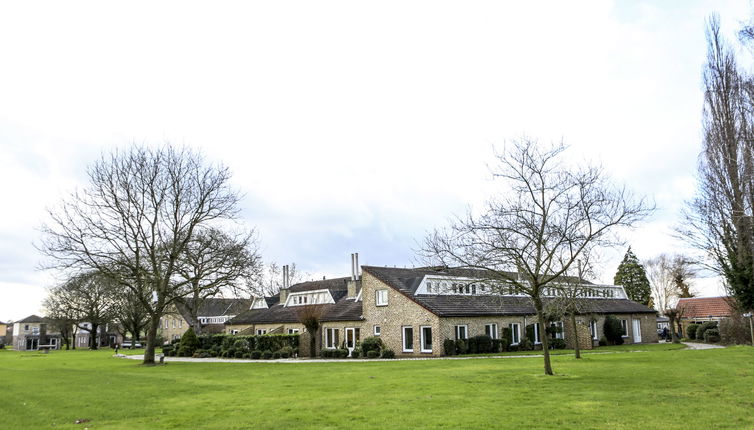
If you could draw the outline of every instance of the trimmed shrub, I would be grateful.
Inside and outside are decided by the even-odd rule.
[[[289,346],[285,346],[279,350],[282,358],[286,358],[293,357],[294,353],[294,349],[293,348]]]
[[[237,339],[233,344],[233,346],[237,351],[246,352],[250,351],[249,348],[249,344],[248,340],[244,339]]]
[[[243,359],[249,359],[250,357],[250,353],[243,353],[242,356]]]
[[[179,350],[188,355],[180,355],[183,356],[191,356],[200,346],[200,342],[195,333],[192,327],[189,327],[187,331],[181,337]]]
[[[465,340],[461,339],[458,339],[455,341],[456,353],[460,355],[467,354],[468,352],[468,344]]]
[[[374,336],[370,336],[361,341],[361,346],[362,354],[367,355],[371,351],[377,351],[379,357],[380,352],[384,349],[384,344],[381,338]]]
[[[273,354],[270,350],[264,350],[262,353],[262,359],[268,360],[266,359],[271,359]]]
[[[565,349],[566,347],[566,343],[564,339],[560,339],[556,338],[557,339],[553,339],[550,341],[550,345],[552,349]]]
[[[696,340],[706,341],[706,331],[710,329],[717,329],[718,325],[716,321],[708,321],[703,323],[697,328],[696,335]],[[719,337],[719,332],[718,335]]]
[[[500,339],[501,345],[501,352],[505,352],[510,351],[511,345],[510,338],[508,337],[504,337]]]
[[[498,353],[502,351],[502,340],[500,339],[492,339],[491,352],[496,353]]]
[[[380,354],[379,351],[375,350],[369,350],[366,355],[366,357],[372,359],[379,358]]]
[[[386,350],[383,350],[382,355],[381,357],[384,359],[393,359],[395,358],[395,354],[392,350],[388,349],[384,349]]]
[[[349,354],[349,352],[347,348],[341,348],[336,350],[336,358],[347,358]]]
[[[612,315],[607,315],[603,326],[604,334],[608,344],[613,345],[619,345],[623,344],[623,331],[621,323],[619,319]]]
[[[718,329],[716,328],[709,328],[711,329],[707,329],[704,333],[704,338],[705,342],[714,343],[716,343],[720,341],[720,333]]]
[[[175,347],[171,344],[167,345],[164,345],[162,348],[162,353],[167,356],[168,356],[169,352],[173,350]]]
[[[281,357],[281,353],[278,351],[276,351],[272,353],[272,359],[280,359]]]
[[[244,352],[240,350],[236,350],[233,356],[235,357],[233,358],[242,358],[244,353]]]
[[[477,353],[487,353],[492,352],[492,338],[487,335],[477,335],[468,340],[474,339],[474,341]]]
[[[532,342],[527,338],[525,337],[521,342],[519,346],[521,350],[530,351],[528,350],[533,350],[534,348],[533,342]]]
[[[690,323],[686,330],[686,334],[688,338],[693,340],[696,339],[696,334],[697,330],[700,326],[700,324],[692,323],[691,325]]]
[[[449,356],[455,355],[456,352],[455,347],[455,341],[451,339],[445,339],[443,342],[444,355]]]
[[[260,359],[262,354],[262,352],[258,350],[253,350],[250,354],[252,359]]]
[[[359,358],[361,355],[361,349],[358,345],[357,347],[355,347],[351,353],[351,357],[354,358]]]
[[[599,347],[600,346],[606,346],[607,344],[607,338],[606,340],[605,336],[601,336],[598,342]]]

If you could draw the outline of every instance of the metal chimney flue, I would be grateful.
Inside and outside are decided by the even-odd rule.
[[[354,256],[355,263],[354,264],[355,280],[359,280],[360,278],[359,268],[358,253],[355,253]]]

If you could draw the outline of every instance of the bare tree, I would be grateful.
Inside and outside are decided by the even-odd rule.
[[[296,314],[298,320],[306,329],[309,335],[310,346],[310,357],[316,357],[316,342],[321,324],[321,320],[325,312],[325,307],[320,304],[314,304],[297,307]]]
[[[620,242],[614,233],[617,228],[631,226],[652,211],[642,199],[635,200],[626,189],[613,186],[601,168],[590,166],[568,168],[562,163],[563,144],[541,149],[536,141],[525,138],[514,142],[508,150],[496,156],[500,165],[493,171],[495,177],[503,180],[506,187],[490,202],[479,216],[471,212],[463,218],[458,218],[446,229],[436,230],[426,238],[422,251],[428,260],[444,265],[480,269],[491,279],[497,281],[499,285],[511,285],[530,298],[541,327],[546,327],[546,317],[543,299],[546,287],[556,288],[558,279],[567,273],[581,256],[590,255],[596,247],[612,246]],[[546,335],[542,336],[545,375],[553,375]]]
[[[60,332],[66,349],[75,349],[75,340],[78,317],[70,307],[66,306],[59,296],[61,294],[59,289],[52,289],[44,300],[43,305],[45,309],[46,318],[51,321],[51,327]]]
[[[709,257],[707,267],[723,277],[731,295],[735,296],[739,306],[744,309],[754,309],[754,127],[753,104],[754,89],[751,78],[744,74],[739,68],[733,51],[721,37],[718,16],[712,16],[708,22],[707,35],[708,54],[704,72],[705,97],[703,116],[704,135],[698,170],[698,189],[696,197],[687,205],[682,226],[678,229],[681,236]]]
[[[283,286],[283,268],[275,262],[270,262],[264,269],[262,278],[257,291],[257,296],[268,297],[277,294]],[[288,271],[288,280],[289,286],[305,280],[308,275],[300,271],[297,268],[295,263],[290,263]]]
[[[46,303],[52,313],[71,320],[81,330],[89,331],[89,349],[97,349],[99,345],[99,335],[100,327],[112,321],[114,301],[116,286],[112,280],[98,273],[92,271],[75,276],[59,286],[52,289]]]
[[[664,310],[664,314],[669,318],[669,325],[671,330],[672,342],[675,343],[680,343],[680,340],[678,336],[679,331],[676,331],[676,323],[680,329],[681,319],[683,315],[683,308],[673,307]]]
[[[159,322],[165,311],[178,300],[191,292],[190,280],[180,278],[178,269],[182,255],[196,235],[237,216],[238,193],[229,187],[230,171],[221,165],[207,166],[202,156],[186,148],[177,149],[167,144],[157,149],[135,146],[103,156],[88,169],[89,183],[83,190],[72,194],[58,209],[50,211],[51,222],[43,227],[44,238],[39,247],[50,259],[45,267],[72,271],[95,270],[117,282],[121,287],[130,289],[149,315],[150,323],[148,328],[144,364],[153,364]]]
[[[142,303],[150,298],[137,298],[133,289],[124,288],[118,291],[114,299],[113,314],[113,319],[116,324],[116,328],[124,339],[130,337],[132,350],[138,341],[140,342],[142,333],[144,333],[149,325],[149,316],[145,308]]]
[[[647,270],[647,275],[651,285],[653,298],[656,309],[661,312],[666,309],[675,307],[678,298],[687,297],[694,297],[691,288],[691,281],[697,274],[693,261],[682,255],[670,255],[664,253],[644,262]]]
[[[258,251],[258,246],[253,233],[231,235],[213,228],[198,233],[187,244],[179,260],[178,269],[179,276],[187,283],[190,293],[179,301],[190,313],[192,325],[196,334],[201,334],[202,329],[197,313],[207,298],[223,295],[224,291],[230,293],[235,297],[246,294],[248,286],[256,285],[261,275],[261,258]]]

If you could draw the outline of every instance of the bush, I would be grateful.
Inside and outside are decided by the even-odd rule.
[[[262,352],[258,350],[253,350],[250,354],[252,359],[260,359],[262,354]]]
[[[706,331],[710,329],[717,329],[718,325],[716,321],[706,321],[708,322],[701,323],[697,329],[695,334],[697,340],[706,341]]]
[[[235,357],[233,358],[242,358],[244,353],[244,352],[240,350],[236,350],[233,356]]]
[[[173,345],[169,344],[170,345],[164,345],[162,348],[162,353],[167,356],[168,356],[169,352],[173,350],[175,348]]]
[[[620,320],[618,320],[614,315],[608,315],[605,319],[604,326],[603,324],[604,335],[606,339],[608,344],[613,345],[619,345],[623,344],[623,331]]]
[[[272,353],[272,359],[280,359],[281,357],[281,353],[278,351],[276,351]]]
[[[692,323],[691,325],[690,323],[686,330],[686,334],[688,338],[693,340],[696,339],[696,334],[697,330],[700,326],[700,324]]]
[[[395,358],[395,354],[392,350],[388,349],[386,349],[382,352],[382,356],[380,356],[384,359],[393,359]]]
[[[502,340],[500,339],[492,339],[491,352],[496,353],[498,353],[502,351]]]
[[[455,341],[456,353],[460,355],[467,354],[468,352],[468,344],[465,340],[461,339],[458,339]]]
[[[556,339],[552,339],[550,342],[550,347],[553,349],[565,349],[566,345],[565,339],[561,339],[557,338]]]
[[[736,312],[734,315],[721,321],[719,327],[721,342],[725,344],[735,344],[739,345],[744,344],[751,344],[751,333],[749,320]]]
[[[249,359],[251,354],[249,353],[243,353],[242,356],[243,359]]]
[[[187,331],[185,332],[181,338],[180,343],[179,351],[184,350],[182,351],[188,355],[180,355],[183,356],[191,356],[200,347],[200,342],[195,333],[192,327],[189,327]]]
[[[714,343],[716,343],[720,341],[720,333],[718,329],[714,328],[709,328],[711,329],[707,329],[704,333],[704,338],[705,342]]]
[[[293,348],[289,346],[285,346],[279,350],[282,358],[286,358],[293,357],[294,355],[294,350]]]
[[[361,343],[362,354],[367,355],[371,351],[377,351],[377,357],[384,348],[384,344],[381,338],[374,336],[365,338]]]
[[[248,340],[244,339],[237,339],[233,344],[233,346],[237,351],[246,352],[250,351],[249,347],[249,343]]]
[[[504,337],[500,339],[501,343],[501,351],[504,352],[510,351],[511,346],[511,342],[509,337]]]
[[[361,355],[361,349],[358,345],[357,347],[355,347],[351,353],[351,357],[354,358],[359,358]]]
[[[374,359],[379,357],[380,356],[380,352],[376,350],[369,350],[366,355],[368,357],[366,358]]]
[[[519,346],[521,350],[528,351],[533,350],[534,348],[533,342],[532,342],[527,338],[525,337],[521,342]]]
[[[193,351],[192,351],[185,347],[182,346],[178,348],[177,355],[180,357],[190,357],[193,355]]]
[[[262,359],[268,360],[266,359],[271,359],[273,354],[270,350],[264,350],[262,353]]]
[[[605,336],[601,336],[598,343],[599,346],[606,346],[607,344],[607,338],[606,340]]]
[[[455,341],[451,339],[445,339],[443,342],[444,355],[449,356],[455,355],[456,352],[455,347]]]
[[[470,345],[470,352],[471,350],[471,342],[473,338],[474,348],[475,346],[476,353],[487,353],[492,352],[492,338],[487,335],[479,335],[473,337],[469,339]]]

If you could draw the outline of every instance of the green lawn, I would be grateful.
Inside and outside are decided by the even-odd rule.
[[[113,429],[382,428],[524,428],[621,429],[754,428],[754,349],[747,347],[697,351],[679,350],[660,344],[647,351],[609,354],[587,354],[581,361],[565,354],[552,357],[556,376],[542,376],[542,359],[536,357],[491,359],[288,364],[260,363],[171,363],[165,366],[143,367],[137,361],[112,358],[112,351],[58,351],[46,354],[0,350],[0,429],[66,428]],[[86,424],[73,424],[78,419],[89,419]]]

